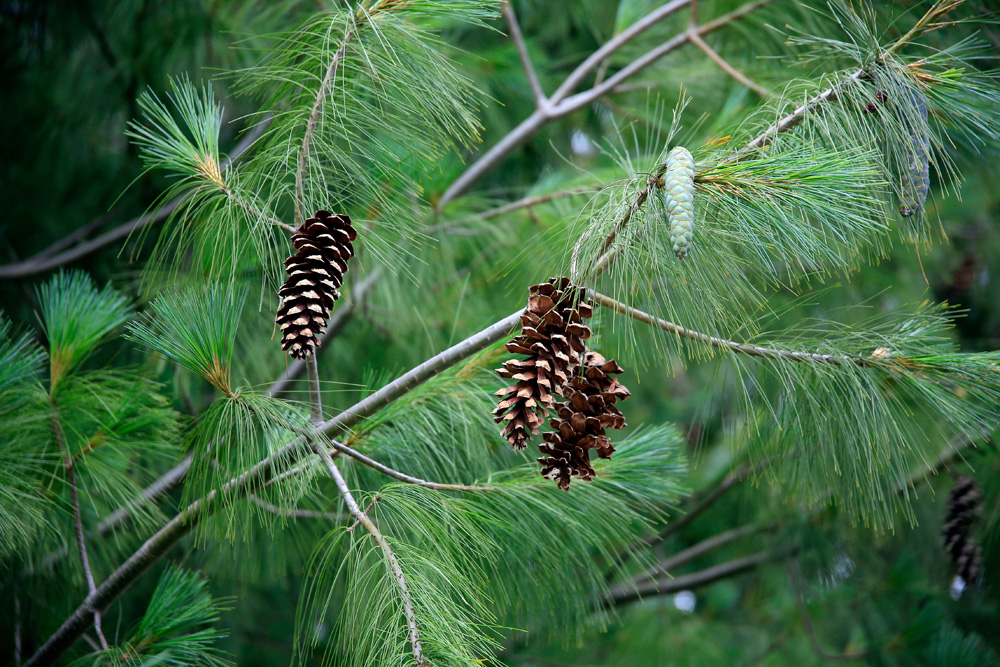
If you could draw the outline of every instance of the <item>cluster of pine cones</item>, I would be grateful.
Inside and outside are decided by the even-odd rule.
[[[543,435],[544,443],[538,446],[543,455],[538,459],[545,477],[556,480],[560,488],[568,490],[572,476],[589,482],[596,474],[589,460],[589,449],[595,449],[601,458],[610,458],[614,450],[606,433],[606,428],[621,429],[626,421],[614,403],[629,397],[629,392],[614,376],[624,372],[617,363],[587,349],[585,342],[592,333],[582,320],[592,316],[592,306],[586,302],[584,290],[573,286],[567,278],[550,278],[547,282],[530,286],[528,306],[521,319],[522,332],[505,345],[508,352],[527,355],[526,359],[510,359],[497,371],[498,375],[517,382],[495,393],[501,400],[493,413],[496,423],[504,422],[502,434],[516,450],[523,450],[532,436],[537,434],[551,410],[558,415],[548,423],[554,430]]]

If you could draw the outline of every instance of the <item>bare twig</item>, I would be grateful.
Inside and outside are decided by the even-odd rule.
[[[663,575],[669,575],[670,571],[694,560],[720,547],[750,535],[775,529],[778,525],[777,521],[764,524],[750,524],[728,530],[705,539],[661,561],[632,578],[635,584],[654,579]]]
[[[250,501],[259,507],[269,512],[286,518],[328,520],[329,521],[338,522],[346,520],[348,516],[343,514],[330,512],[320,512],[309,510],[296,508],[290,509],[282,508],[267,501],[254,494],[249,494]]]
[[[508,1],[503,1],[501,5],[501,10],[509,26],[511,36],[516,45],[521,62],[530,85],[537,108],[544,111],[548,108],[549,103],[541,87],[528,53],[527,48],[513,9]]]
[[[368,506],[364,511],[363,514],[367,516],[371,511],[374,507],[377,502],[381,499],[380,495],[376,494],[372,499]],[[359,524],[360,526],[360,521],[356,521],[344,530],[351,533]]]
[[[141,215],[128,221],[92,240],[82,243],[56,254],[53,249],[63,247],[66,241],[58,241],[29,259],[0,267],[0,279],[20,278],[38,274],[77,260],[87,255],[146,227],[164,221],[184,200],[187,194],[181,194],[168,202],[154,212]],[[230,154],[222,162],[220,168],[223,172],[260,137],[267,125],[266,121],[257,125],[235,146]],[[83,227],[89,231],[98,220],[104,221],[106,214]],[[70,237],[80,237],[79,231],[71,233]]]
[[[306,125],[299,153],[295,178],[295,190],[294,213],[295,226],[300,226],[305,219],[304,210],[304,194],[305,180],[308,175],[308,157],[322,106],[328,90],[335,78],[347,49],[355,34],[358,27],[357,22],[352,22],[346,32],[337,50],[332,57],[318,88]]]
[[[311,442],[312,450],[319,456],[334,481],[350,512],[360,524],[366,528],[376,543],[383,552],[399,592],[408,629],[408,637],[416,665],[422,666],[427,664],[424,657],[412,599],[407,581],[397,559],[388,542],[371,519],[359,507],[335,463],[326,450],[317,443]]]
[[[695,30],[689,33],[689,40],[697,47],[722,70],[732,78],[746,87],[752,90],[759,96],[765,98],[769,96],[770,92],[765,88],[752,80],[731,64],[701,38],[697,31]]]
[[[82,567],[88,589],[88,597],[93,595],[96,590],[96,586],[90,563],[84,534],[81,509],[73,459],[68,450],[59,418],[55,409],[54,399],[50,418],[51,426],[55,440],[64,458],[64,466],[71,499],[77,548],[81,559]],[[108,649],[108,644],[102,631],[100,610],[93,608],[93,624],[102,649]]]
[[[585,91],[570,96],[588,74],[614,53],[664,18],[688,5],[691,0],[674,0],[653,11],[608,41],[571,72],[549,99],[547,109],[537,109],[495,145],[484,153],[463,172],[446,190],[435,206],[439,211],[470,187],[486,173],[500,163],[504,157],[531,137],[548,122],[577,110],[614,91],[627,80],[645,69],[667,54],[687,43],[691,32],[687,30],[647,52],[609,77]],[[703,36],[739,19],[770,2],[772,0],[754,0],[731,12],[701,26],[695,33]]]
[[[434,490],[471,492],[492,491],[495,487],[430,482],[395,470],[359,452],[353,448],[343,444],[331,438],[330,443],[335,450],[353,458],[366,465],[388,476],[403,482],[413,484]]]
[[[286,445],[248,470],[188,505],[143,544],[77,607],[26,663],[25,667],[51,665],[92,623],[91,608],[103,609],[112,602],[175,544],[215,509],[222,498],[237,498],[265,485],[274,476],[276,462],[285,461],[300,451],[300,443],[294,442]],[[338,415],[319,426],[329,436],[350,428],[440,372],[507,336],[519,321],[522,311],[518,310],[424,362]]]
[[[590,291],[589,295],[595,303],[643,322],[650,324],[675,335],[702,343],[718,349],[726,349],[733,352],[759,358],[780,359],[797,362],[812,362],[838,366],[848,364],[866,367],[870,365],[864,357],[841,356],[819,353],[770,348],[744,343],[739,343],[692,330],[656,317],[617,301],[595,291]]]
[[[670,579],[655,580],[636,586],[632,582],[612,587],[603,598],[603,603],[608,606],[624,604],[641,598],[645,596],[670,594],[685,590],[690,590],[738,575],[768,563],[781,560],[792,554],[791,550],[777,551],[763,551],[689,574]]]

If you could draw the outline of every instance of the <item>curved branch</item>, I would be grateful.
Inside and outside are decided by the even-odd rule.
[[[494,491],[495,487],[471,485],[453,484],[432,482],[411,476],[391,468],[365,455],[360,452],[333,439],[328,440],[333,448],[339,452],[353,458],[366,465],[388,476],[403,482],[416,485],[434,490],[471,492]]]

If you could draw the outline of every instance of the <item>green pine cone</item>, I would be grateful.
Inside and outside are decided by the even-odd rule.
[[[694,221],[694,161],[692,155],[686,148],[678,146],[672,149],[667,156],[665,178],[665,191],[666,205],[669,217],[669,228],[672,248],[679,259],[685,259],[693,239]]]

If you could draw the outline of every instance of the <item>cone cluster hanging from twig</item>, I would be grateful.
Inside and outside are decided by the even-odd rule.
[[[501,433],[516,450],[522,450],[533,435],[537,435],[550,411],[556,410],[557,416],[549,422],[554,431],[545,433],[539,448],[543,456],[538,459],[543,476],[557,481],[559,487],[568,490],[572,476],[589,481],[597,474],[589,461],[589,451],[594,448],[601,458],[610,458],[615,450],[605,432],[607,428],[620,429],[625,426],[625,419],[615,404],[629,396],[629,391],[612,376],[624,372],[616,362],[586,349],[585,342],[592,333],[582,320],[592,316],[592,307],[585,299],[585,291],[572,285],[568,278],[550,278],[547,282],[530,286],[528,306],[521,318],[522,331],[505,345],[508,352],[527,355],[526,359],[511,359],[496,371],[500,376],[517,382],[495,393],[501,400],[493,413],[496,423],[505,422]]]
[[[956,574],[962,578],[968,585],[978,582],[982,575],[982,562],[981,549],[972,536],[972,526],[980,512],[981,494],[976,480],[970,476],[961,476],[956,479],[947,502],[947,513],[943,529],[943,539],[944,547],[956,570]]]
[[[318,210],[314,217],[306,219],[290,238],[297,252],[284,261],[289,277],[279,291],[282,302],[277,312],[276,321],[282,333],[281,347],[294,358],[303,359],[312,354],[319,342],[334,303],[340,296],[338,289],[343,283],[343,276],[348,270],[348,261],[355,255],[352,243],[358,236],[348,215],[334,215],[324,210]]]
[[[506,344],[507,352],[528,355],[526,359],[511,359],[496,371],[500,376],[517,382],[495,393],[501,400],[493,413],[496,423],[505,422],[502,434],[516,450],[523,450],[532,436],[536,434],[555,402],[554,395],[561,395],[585,349],[584,341],[590,337],[591,331],[582,321],[592,315],[592,306],[584,301],[584,291],[571,285],[568,278],[550,278],[547,282],[530,286],[528,307],[521,318],[522,332]]]
[[[541,473],[545,477],[556,480],[559,487],[568,490],[572,476],[589,482],[596,474],[589,460],[589,449],[595,449],[601,458],[609,459],[615,450],[606,434],[606,428],[621,429],[626,425],[624,417],[615,405],[620,400],[625,400],[631,393],[614,376],[624,371],[614,360],[607,360],[597,352],[587,351],[581,371],[573,377],[564,392],[566,400],[557,407],[558,417],[549,421],[554,430],[543,435],[545,442],[538,447],[543,454],[538,460],[542,467]]]

